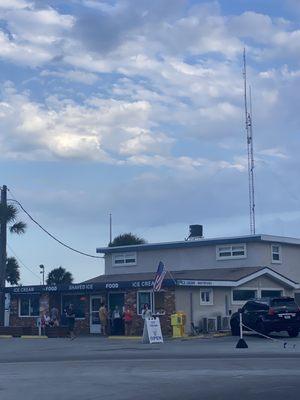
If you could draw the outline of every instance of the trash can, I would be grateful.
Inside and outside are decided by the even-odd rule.
[[[173,331],[173,337],[183,337],[185,334],[185,324],[186,318],[185,313],[179,311],[171,315],[171,323]]]

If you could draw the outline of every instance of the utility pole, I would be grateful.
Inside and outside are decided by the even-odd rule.
[[[0,326],[4,326],[5,298],[5,293],[4,291],[5,287],[6,269],[7,255],[6,251],[7,241],[7,222],[4,214],[0,221]],[[4,212],[7,205],[7,186],[3,185],[1,189],[1,204],[4,208]]]
[[[109,244],[113,243],[112,242],[112,215],[110,212],[109,217]]]

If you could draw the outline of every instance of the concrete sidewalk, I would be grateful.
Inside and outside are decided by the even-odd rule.
[[[226,337],[208,338],[202,338],[191,340],[169,340],[162,344],[142,344],[140,339],[129,340],[119,339],[110,340],[109,338],[95,337],[80,337],[72,341],[69,339],[62,338],[42,340],[14,338],[0,340],[0,363],[11,362],[63,361],[72,360],[137,359],[183,359],[193,359],[229,357],[262,357],[266,356],[273,357],[300,357],[300,338],[293,339],[287,338],[278,338],[274,340],[263,339],[255,336],[245,336],[249,347],[248,349],[235,349],[238,338],[227,336]]]

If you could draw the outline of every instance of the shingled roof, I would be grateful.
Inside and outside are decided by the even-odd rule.
[[[193,270],[171,271],[167,273],[166,278],[177,280],[190,280],[213,281],[233,281],[235,282],[252,275],[258,272],[266,269],[280,277],[287,279],[287,278],[264,266],[257,266],[255,267],[220,268],[214,268]],[[149,273],[133,273],[123,274],[101,275],[86,281],[83,283],[106,283],[120,281],[118,282],[151,280],[154,279],[155,273],[151,272]]]

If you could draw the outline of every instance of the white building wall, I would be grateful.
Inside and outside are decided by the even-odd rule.
[[[151,250],[144,250],[137,253],[137,264],[132,266],[112,266],[112,254],[105,255],[105,273],[109,275],[116,274],[155,272],[159,261],[163,261],[169,271],[213,268],[267,266],[293,280],[300,283],[300,246],[285,244],[281,244],[282,263],[276,263],[272,262],[271,251],[271,243],[267,242],[261,242],[253,243],[251,242],[246,244],[247,252],[247,257],[234,259],[222,260],[217,260],[216,253],[216,245],[210,245],[191,248],[182,248]]]
[[[137,264],[133,266],[112,266],[112,254],[105,255],[105,274],[137,273],[148,272],[155,272],[159,261],[163,261],[169,271],[197,269],[231,267],[264,266],[270,264],[270,247],[262,243],[247,243],[247,257],[243,258],[224,260],[217,260],[216,253],[216,245],[193,247],[195,248],[182,248],[151,250],[146,250],[137,252]]]
[[[195,326],[199,326],[203,318],[215,318],[219,316],[225,317],[237,311],[244,303],[235,304],[232,300],[232,289],[244,289],[249,288],[256,289],[259,294],[261,289],[280,290],[287,296],[294,296],[294,290],[286,287],[273,279],[273,278],[266,276],[262,276],[236,288],[213,287],[213,296],[214,298],[213,305],[200,305],[200,289],[207,289],[207,287],[180,288],[176,288],[175,293],[176,311],[183,311],[186,315],[186,332],[190,334],[191,327],[192,318]],[[227,303],[229,307],[225,307]],[[191,304],[191,299],[192,301],[192,307]]]

